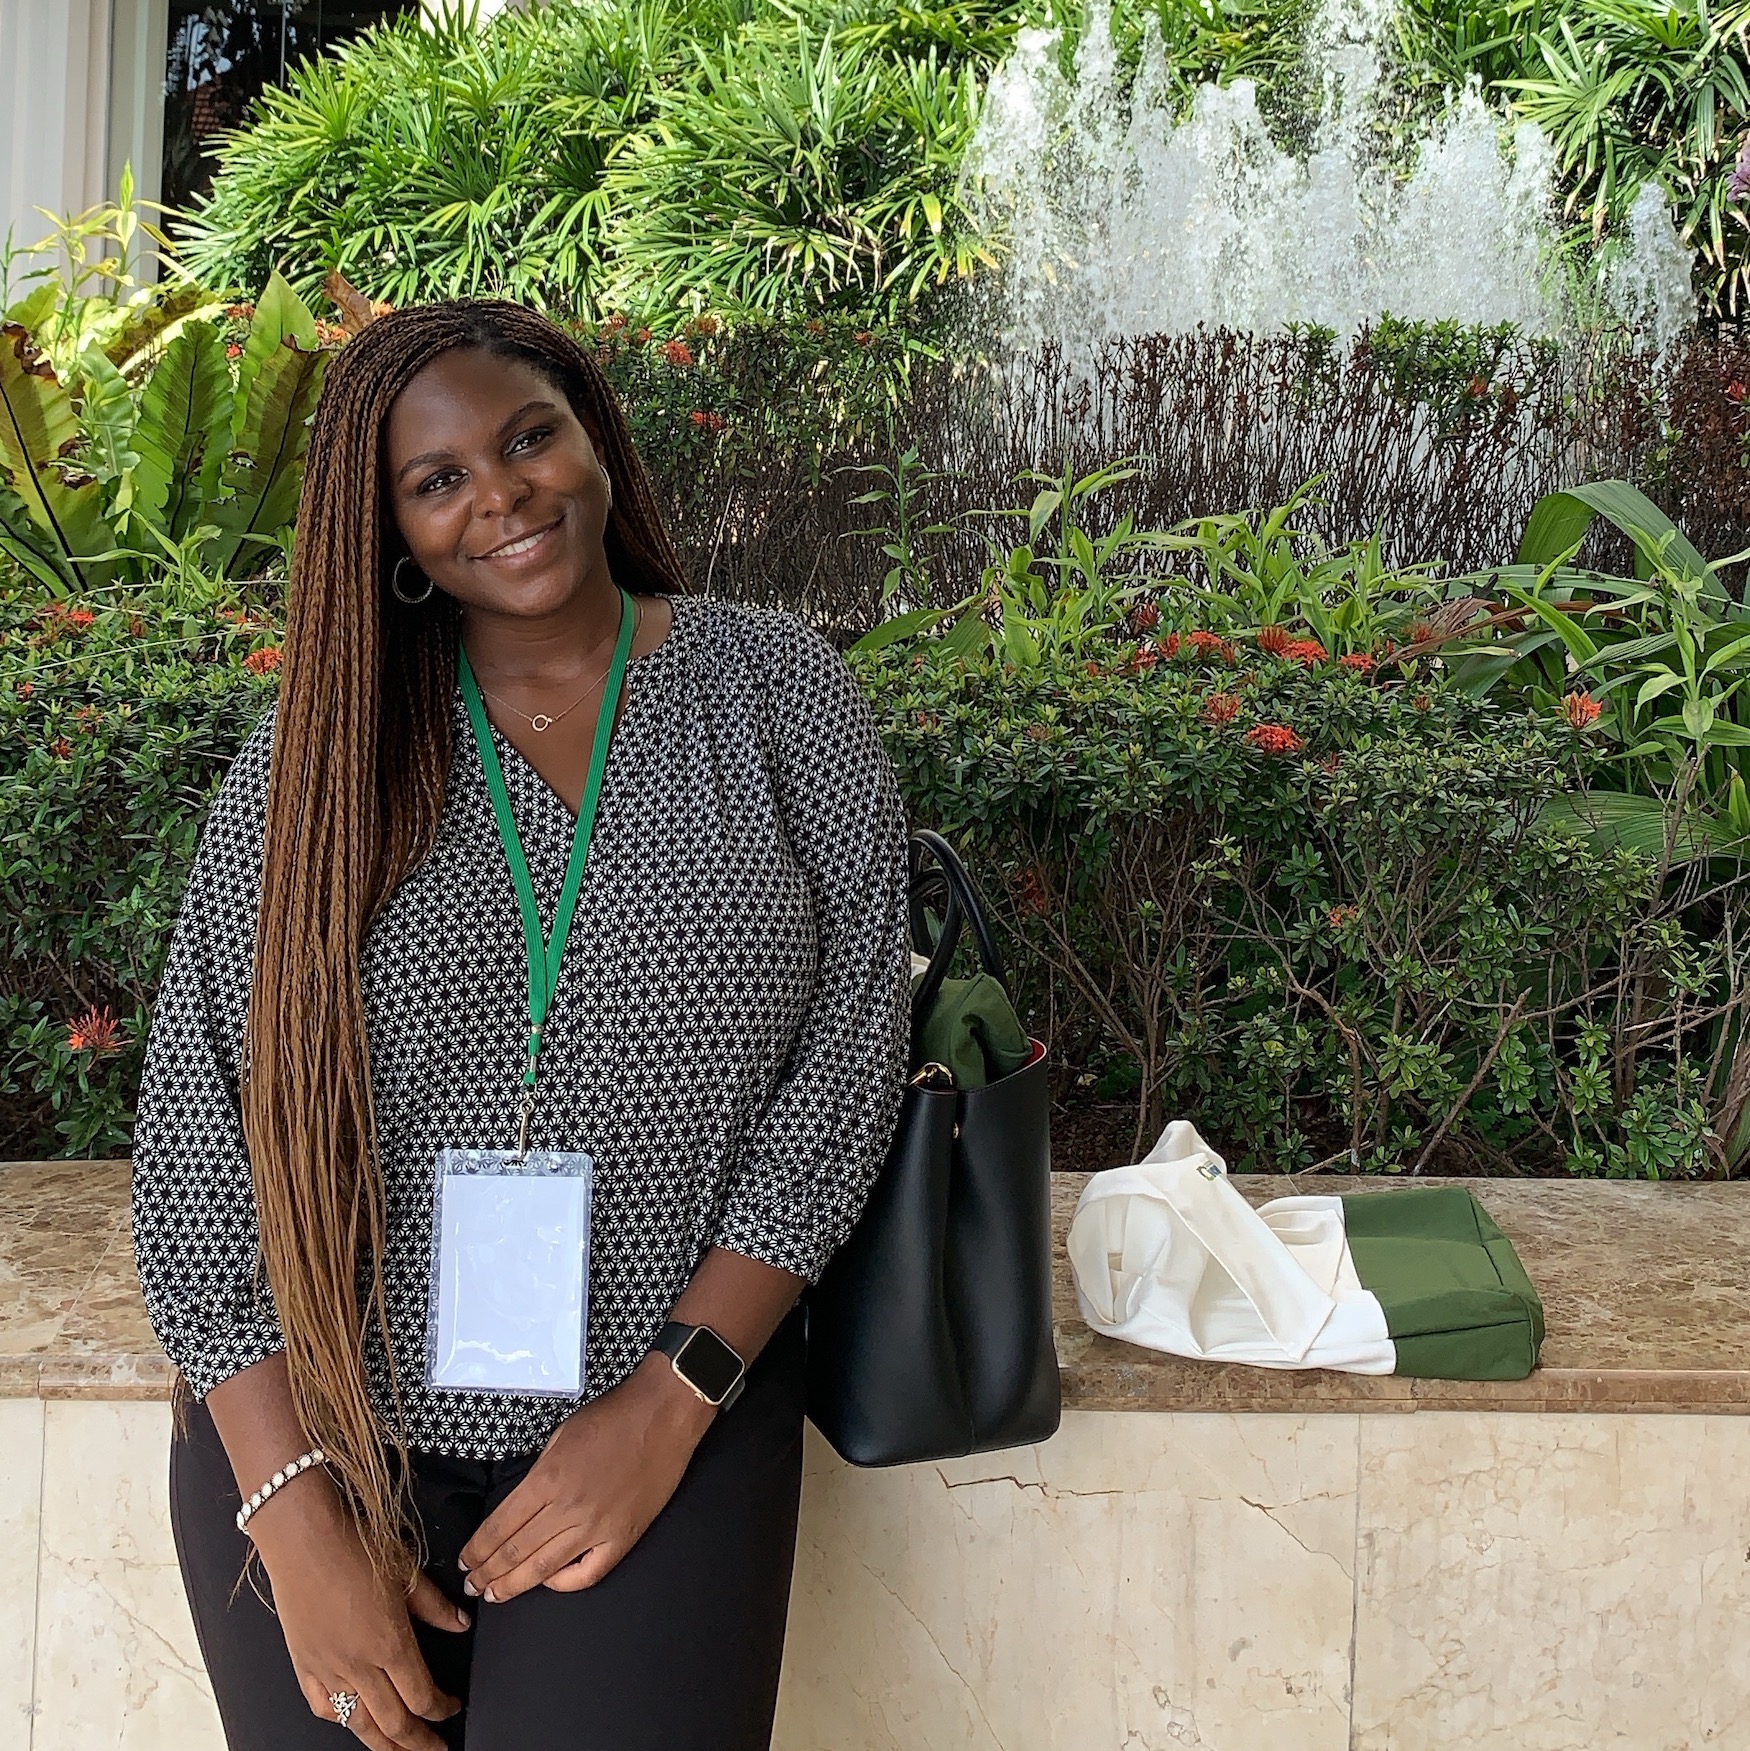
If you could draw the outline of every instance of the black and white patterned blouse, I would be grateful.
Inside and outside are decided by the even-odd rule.
[[[843,661],[822,636],[790,613],[675,595],[669,637],[629,665],[627,701],[610,746],[591,851],[545,1034],[530,1147],[587,1150],[595,1159],[584,1400],[617,1385],[645,1354],[705,1250],[715,1243],[814,1280],[855,1219],[890,1139],[902,1093],[909,1005],[904,811],[869,709]],[[443,1146],[514,1148],[528,1025],[525,934],[460,686],[452,701],[457,736],[440,827],[430,858],[398,888],[367,934],[361,969],[388,1224],[384,1275],[408,1441],[416,1449],[489,1459],[537,1450],[577,1400],[428,1390],[423,1384],[435,1154]],[[274,709],[270,707],[229,770],[205,825],[152,1016],[134,1143],[133,1235],[146,1304],[159,1339],[198,1396],[283,1345],[259,1256],[256,1211],[239,1113],[236,1073],[250,978]],[[546,934],[550,929],[573,836],[574,816],[505,737],[493,731]],[[388,1368],[373,1324],[365,1344],[378,1416],[389,1419]]]

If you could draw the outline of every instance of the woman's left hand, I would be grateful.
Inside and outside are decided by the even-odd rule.
[[[665,1356],[652,1354],[623,1383],[573,1414],[556,1431],[525,1477],[474,1534],[461,1553],[465,1592],[499,1604],[541,1583],[557,1591],[577,1591],[601,1581],[633,1547],[672,1496],[715,1412],[678,1379]]]

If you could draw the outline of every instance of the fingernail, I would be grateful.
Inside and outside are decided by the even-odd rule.
[[[487,1602],[497,1604],[499,1601],[492,1588],[488,1587],[485,1591],[484,1598]]]
[[[463,1589],[464,1593],[471,1597],[479,1597],[479,1592],[472,1580],[464,1577],[463,1584]]]
[[[458,1556],[457,1561],[457,1565],[460,1572],[464,1574],[468,1572],[470,1566],[463,1557]]]
[[[458,1608],[456,1612],[456,1617],[459,1628],[466,1630],[471,1625],[471,1619],[468,1613]]]

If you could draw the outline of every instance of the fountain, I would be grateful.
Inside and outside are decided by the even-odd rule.
[[[1293,323],[1324,325],[1347,337],[1373,317],[1516,324],[1527,336],[1561,335],[1576,323],[1575,285],[1557,267],[1553,148],[1535,123],[1521,122],[1507,133],[1475,87],[1460,93],[1422,142],[1408,171],[1380,162],[1368,125],[1384,89],[1385,41],[1392,0],[1324,0],[1307,47],[1320,98],[1304,158],[1278,147],[1265,126],[1252,80],[1202,84],[1186,114],[1174,100],[1157,25],[1150,18],[1134,79],[1124,77],[1110,32],[1110,0],[1092,0],[1070,78],[1060,71],[1058,32],[1028,29],[992,80],[967,167],[969,193],[1010,249],[1000,324],[1009,347],[1026,351],[1056,341],[1068,355],[1088,356],[1111,338],[1219,326],[1265,334]],[[1690,320],[1689,262],[1656,188],[1642,189],[1627,235],[1597,278],[1603,302],[1665,349]]]

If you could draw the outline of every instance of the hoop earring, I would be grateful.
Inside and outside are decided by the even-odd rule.
[[[610,510],[613,504],[613,491],[611,478],[603,468],[602,476],[607,494],[607,502]]]
[[[409,596],[403,593],[399,581],[402,567],[411,561],[411,555],[403,555],[396,563],[391,574],[391,589],[397,600],[406,605],[418,605],[428,599],[434,588],[433,580],[426,576],[424,593],[416,596]]]

